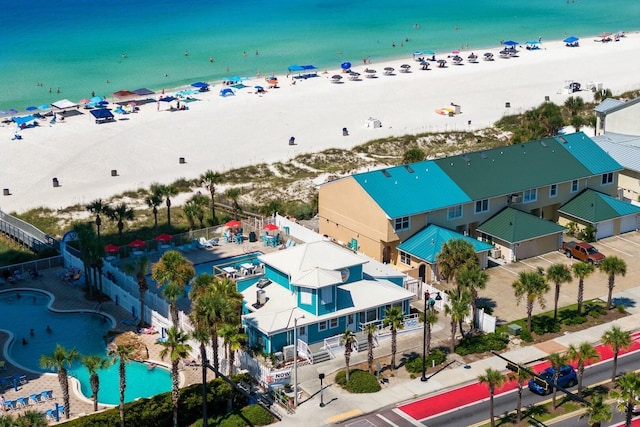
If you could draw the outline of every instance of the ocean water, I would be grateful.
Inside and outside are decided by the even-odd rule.
[[[105,3],[82,0],[31,0],[3,6],[0,16],[0,110],[23,110],[28,106],[46,104],[64,98],[74,101],[96,95],[107,96],[118,90],[146,87],[156,91],[173,88],[200,80],[215,82],[231,76],[251,76],[271,74],[284,75],[291,64],[315,64],[319,69],[336,68],[345,60],[359,65],[367,56],[373,62],[410,56],[413,51],[429,49],[444,54],[461,47],[477,49],[499,46],[499,41],[510,39],[521,43],[541,37],[545,40],[557,40],[569,35],[588,37],[603,32],[632,31],[640,29],[640,2],[632,0],[539,0],[519,1],[497,0],[408,0],[355,2],[331,0],[281,0],[277,2],[253,0],[193,0],[186,2],[171,0],[111,0]]]

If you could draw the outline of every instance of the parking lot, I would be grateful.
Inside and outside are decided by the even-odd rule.
[[[516,305],[512,283],[517,280],[520,272],[525,271],[534,271],[539,267],[546,269],[550,266],[557,263],[569,265],[579,261],[567,257],[559,251],[555,251],[539,256],[487,269],[490,278],[486,289],[479,292],[479,296],[494,306],[493,315],[498,317],[498,321],[511,321],[526,316],[526,308],[523,301],[520,305]],[[626,291],[639,287],[635,291],[640,296],[640,266],[638,262],[640,258],[640,232],[632,232],[617,236],[609,237],[592,244],[606,256],[616,256],[624,260],[627,265],[627,273],[625,277],[615,276],[614,300],[617,292]],[[597,268],[595,272],[585,279],[584,294],[584,299],[602,298],[606,301],[608,290],[608,277]],[[577,290],[578,282],[576,278],[572,282],[561,285],[559,307],[577,302]],[[550,283],[551,289],[546,298],[546,309],[541,309],[538,304],[534,304],[534,314],[553,309],[553,291],[556,284]]]

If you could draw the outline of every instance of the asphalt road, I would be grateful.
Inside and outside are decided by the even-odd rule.
[[[489,420],[489,400],[487,399],[466,406],[419,421],[414,420],[394,407],[382,409],[374,413],[346,422],[345,427],[381,427],[385,426],[400,427],[415,425],[422,425],[430,427],[463,427]],[[583,387],[610,379],[613,364],[613,360],[604,362],[589,366],[585,370],[583,381]],[[517,395],[517,389],[494,397],[494,412],[497,416],[515,410]],[[640,350],[618,357],[618,373],[637,370],[640,365]],[[522,396],[522,406],[524,407],[550,399],[552,395],[540,396],[524,388]],[[585,420],[579,421],[575,418],[554,425],[566,427],[586,424]],[[558,399],[563,398],[563,393],[558,391]],[[609,425],[617,425],[613,420]],[[573,387],[570,391],[575,391],[577,387]],[[455,393],[454,389],[451,393]]]

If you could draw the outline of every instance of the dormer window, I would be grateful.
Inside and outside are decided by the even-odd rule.
[[[410,228],[410,219],[407,215],[406,217],[396,218],[394,221],[394,229],[396,232],[399,231],[406,230]]]

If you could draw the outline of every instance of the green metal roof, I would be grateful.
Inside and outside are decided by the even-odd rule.
[[[458,185],[441,170],[439,166],[432,161],[424,161],[413,164],[400,166],[353,175],[353,177],[390,218],[396,218],[462,204],[470,201],[469,197],[462,191]]]
[[[421,230],[399,245],[398,249],[427,262],[431,264],[435,264],[437,254],[441,252],[442,245],[446,242],[453,239],[462,239],[472,244],[476,253],[491,250],[492,245],[448,229],[437,226],[432,224]]]
[[[506,208],[488,220],[477,228],[478,231],[510,243],[520,242],[530,240],[557,233],[563,232],[566,228],[555,223],[512,208]]]
[[[434,160],[444,172],[473,200],[481,200],[557,183],[566,182],[602,173],[601,171],[614,171],[622,168],[589,138],[582,133],[571,135],[566,135],[566,139],[572,141],[569,148],[561,141],[556,138],[551,138],[450,157]],[[601,162],[603,167],[597,168],[591,164]]]
[[[596,223],[624,216],[640,214],[640,207],[634,205],[617,199],[608,195],[589,189],[587,189],[565,204],[557,211],[591,223]]]
[[[556,136],[554,139],[559,142],[561,146],[569,152],[590,171],[592,175],[597,175],[609,172],[618,171],[623,169],[621,165],[604,151],[601,147],[583,133],[578,131],[578,133]]]

